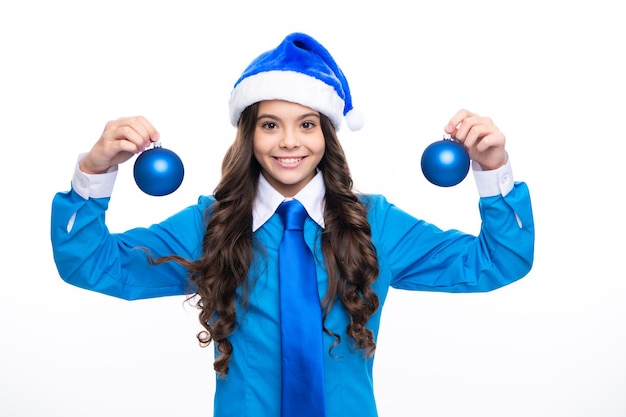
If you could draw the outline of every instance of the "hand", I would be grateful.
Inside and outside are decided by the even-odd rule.
[[[505,135],[498,129],[490,118],[477,115],[466,110],[462,109],[449,121],[445,128],[445,132],[461,142],[467,150],[471,159],[479,164],[483,170],[489,170],[496,169],[507,163],[507,154],[505,150]]]
[[[159,141],[159,134],[149,121],[144,116],[135,116],[133,117],[125,117],[114,120],[107,123],[101,136],[80,164],[81,171],[90,174],[98,174],[106,172],[109,168],[129,160],[132,156],[145,150],[151,143]]]

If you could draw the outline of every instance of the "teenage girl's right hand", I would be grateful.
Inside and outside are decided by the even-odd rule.
[[[135,116],[133,117],[124,117],[114,120],[108,122],[101,136],[80,164],[80,170],[85,173],[90,174],[97,174],[104,173],[110,168],[128,160],[134,155],[143,151],[150,146],[151,143],[159,141],[159,133],[149,121],[144,116]]]

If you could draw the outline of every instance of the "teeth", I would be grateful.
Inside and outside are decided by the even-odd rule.
[[[297,163],[303,159],[301,158],[277,158],[278,161],[285,164],[293,164]]]

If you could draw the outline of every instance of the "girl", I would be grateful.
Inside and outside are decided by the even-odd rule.
[[[141,115],[110,121],[90,152],[80,157],[69,192],[59,193],[53,199],[51,229],[53,253],[61,278],[74,285],[127,300],[185,294],[197,300],[200,321],[205,330],[197,336],[202,346],[214,342],[217,380],[214,407],[215,416],[377,416],[371,374],[381,311],[389,287],[411,290],[459,292],[482,292],[499,288],[525,276],[533,265],[534,229],[529,193],[525,183],[513,182],[504,136],[491,120],[462,109],[451,118],[444,131],[462,142],[469,152],[480,195],[481,231],[477,237],[453,230],[445,231],[405,213],[378,195],[359,195],[353,192],[351,175],[336,133],[344,120],[353,131],[363,124],[354,108],[345,77],[327,50],[310,36],[296,32],[286,37],[278,46],[254,59],[235,85],[229,102],[231,121],[237,128],[236,139],[224,157],[221,180],[211,196],[200,196],[198,203],[149,228],[136,228],[123,233],[110,234],[104,220],[118,166],[160,138],[157,129]],[[290,369],[291,361],[280,357],[291,334],[284,329],[289,318],[282,315],[280,248],[284,225],[276,211],[284,200],[298,200],[306,210],[304,238],[315,259],[316,302],[319,313],[319,324],[297,325],[320,341],[320,349],[305,346],[321,364],[320,392],[314,394],[314,377]],[[296,395],[287,391],[300,383],[305,384]],[[289,297],[305,306],[304,294]],[[295,383],[284,379],[296,375]]]

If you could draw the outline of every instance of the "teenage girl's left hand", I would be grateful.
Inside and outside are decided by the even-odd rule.
[[[507,154],[505,150],[505,135],[498,129],[490,118],[481,116],[463,109],[456,113],[445,127],[445,132],[461,142],[467,150],[471,159],[479,164],[483,170],[489,170],[496,169],[507,163]]]

